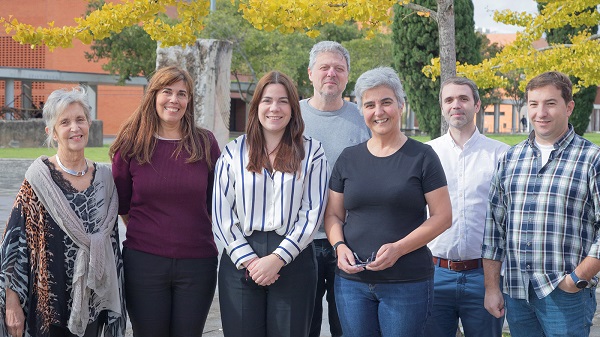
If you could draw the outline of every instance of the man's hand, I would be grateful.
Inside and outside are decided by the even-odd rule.
[[[568,293],[576,293],[582,290],[578,288],[573,280],[570,275],[566,275],[563,279],[558,285],[558,288]]]
[[[24,333],[25,318],[23,310],[20,304],[20,301],[17,293],[12,290],[7,288],[6,291],[6,309],[5,322],[9,335],[13,337],[22,337]]]
[[[497,318],[503,317],[505,313],[504,300],[503,295],[499,287],[491,289],[486,288],[485,296],[484,301],[484,305],[487,311],[492,315]]]

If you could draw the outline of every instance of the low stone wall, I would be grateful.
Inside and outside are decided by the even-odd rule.
[[[46,138],[45,130],[45,124],[43,119],[29,119],[27,120],[0,120],[0,148],[12,147],[15,148],[38,147],[43,147],[47,146],[44,142]],[[89,134],[88,147],[103,147],[103,122],[100,120],[94,120],[91,125]]]

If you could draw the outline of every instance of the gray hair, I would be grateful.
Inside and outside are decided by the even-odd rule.
[[[45,124],[49,131],[46,140],[48,147],[56,147],[56,142],[53,138],[55,125],[59,117],[71,104],[76,103],[82,106],[86,118],[89,124],[91,124],[91,107],[89,103],[87,93],[84,87],[78,86],[70,90],[64,89],[59,89],[52,92],[48,97],[43,109],[43,116]]]
[[[442,104],[442,91],[445,86],[450,84],[461,85],[465,85],[469,86],[471,90],[473,95],[474,103],[476,104],[480,101],[480,97],[477,85],[471,80],[467,78],[463,77],[450,77],[443,82],[440,87],[439,96],[439,101],[440,107]]]
[[[356,82],[354,91],[356,96],[357,104],[362,114],[362,97],[366,91],[381,86],[387,87],[392,90],[395,95],[399,105],[403,105],[405,93],[403,89],[401,81],[395,71],[389,67],[379,67],[367,71],[358,78]]]
[[[315,44],[312,48],[309,55],[309,69],[313,70],[312,69],[316,61],[317,56],[322,53],[327,52],[336,53],[343,57],[346,61],[348,73],[350,70],[350,55],[347,49],[337,42],[333,41],[322,41]]]

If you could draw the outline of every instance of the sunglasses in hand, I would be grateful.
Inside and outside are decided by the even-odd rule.
[[[375,252],[372,252],[371,256],[365,260],[364,261],[360,259],[356,253],[354,251],[355,262],[354,266],[361,267],[365,267],[376,259],[376,255]]]

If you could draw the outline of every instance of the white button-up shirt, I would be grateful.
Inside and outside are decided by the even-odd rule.
[[[257,256],[246,240],[254,231],[274,231],[278,234],[285,237],[274,252],[283,258],[287,264],[311,243],[325,209],[328,193],[328,165],[321,142],[313,139],[304,139],[305,157],[302,161],[300,172],[286,173],[276,171],[269,173],[265,168],[261,174],[248,171],[248,151],[246,135],[242,135],[230,143],[224,148],[215,168],[212,215],[213,219],[213,231],[217,239],[222,241],[230,258],[239,269],[243,263]]]
[[[451,260],[468,260],[481,258],[481,249],[486,217],[486,210],[491,181],[500,156],[510,147],[506,144],[486,137],[476,129],[474,134],[464,145],[462,150],[454,141],[448,133],[427,143],[433,148],[439,157],[446,175],[452,207],[452,226],[428,244],[433,256]]]

